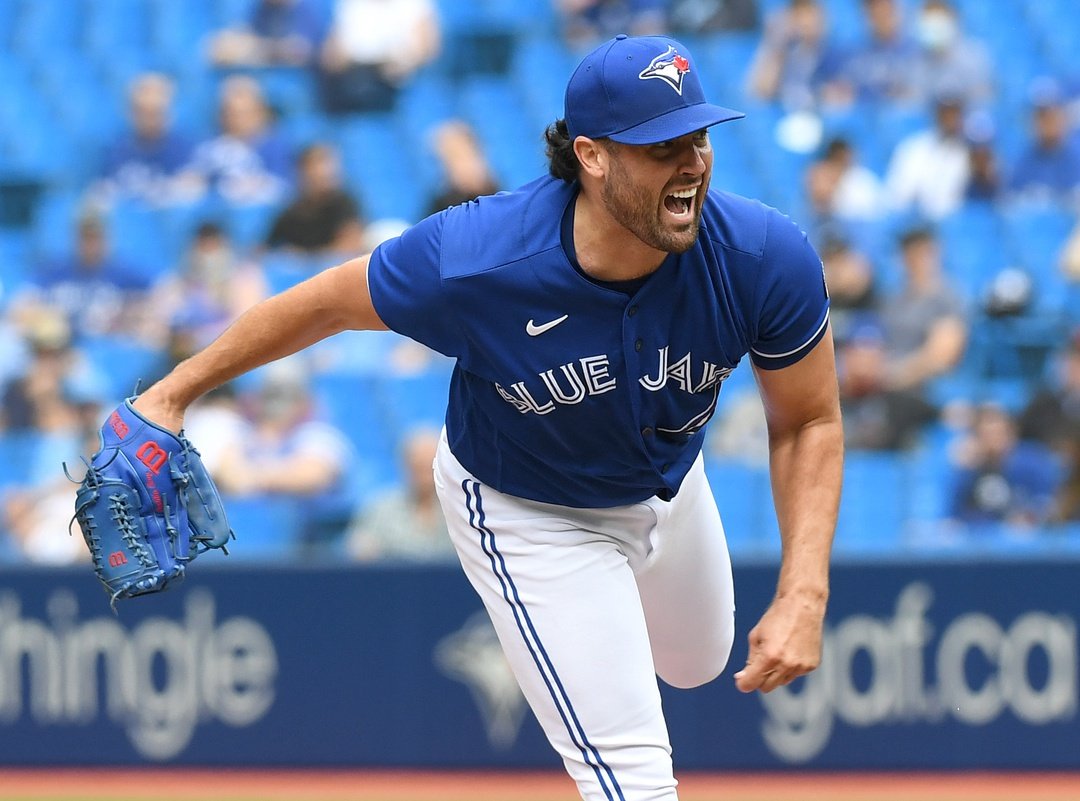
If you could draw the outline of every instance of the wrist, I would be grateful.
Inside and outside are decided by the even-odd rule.
[[[132,405],[140,414],[161,426],[175,432],[179,432],[183,426],[183,421],[186,405],[179,402],[162,389],[160,383],[151,387],[139,395],[132,401]]]
[[[775,596],[777,600],[785,600],[799,603],[805,606],[818,606],[823,607],[827,604],[829,596],[828,582],[799,581],[788,584],[779,585]]]

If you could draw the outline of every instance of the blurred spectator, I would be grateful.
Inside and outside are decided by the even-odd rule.
[[[323,23],[318,11],[311,0],[255,0],[244,24],[220,30],[213,35],[209,46],[211,63],[221,67],[307,66],[312,63],[323,35]]]
[[[456,556],[436,494],[432,467],[440,436],[436,429],[420,429],[405,435],[401,447],[401,462],[405,477],[405,485],[385,491],[367,504],[351,525],[346,544],[349,554],[358,561],[390,560],[419,561],[453,561]]]
[[[1067,462],[1080,464],[1080,330],[1074,332],[1062,352],[1054,380],[1041,387],[1035,392],[1019,417],[1019,429],[1021,438],[1041,442],[1062,456]]]
[[[983,404],[976,409],[969,434],[957,449],[951,495],[950,518],[968,524],[1002,523],[1023,528],[1030,528],[1049,522],[1053,513],[1055,496],[1061,481],[1061,473],[1051,451],[1039,443],[1020,441],[1016,422],[1006,410],[995,404]]]
[[[197,227],[176,271],[155,292],[155,301],[158,309],[167,316],[169,325],[174,332],[183,331],[190,339],[191,354],[207,345],[244,311],[268,295],[268,287],[258,264],[240,258],[225,232],[217,223],[206,221]]]
[[[1055,79],[1043,77],[1036,80],[1030,90],[1032,138],[1010,171],[1008,190],[1010,198],[1034,202],[1054,202],[1063,203],[1080,199],[1080,144],[1070,138],[1068,117],[1066,112],[1065,95],[1060,85]]]
[[[96,451],[103,383],[72,345],[71,332],[64,318],[54,311],[43,311],[25,320],[25,335],[31,356],[22,376],[4,386],[0,416],[0,430],[34,436],[27,463],[16,466],[23,473],[19,481],[0,488],[0,532],[5,532],[19,557],[33,563],[61,564],[85,560],[89,554],[78,532],[70,538],[65,533],[72,516],[74,491],[60,467],[62,461],[81,477],[79,456],[87,456]]]
[[[28,353],[27,363],[19,374],[3,385],[0,406],[0,431],[52,431],[73,427],[74,411],[68,402],[72,399],[86,399],[91,402],[102,398],[104,381],[73,344],[71,328],[62,313],[54,309],[42,308],[26,314],[21,322]]]
[[[736,386],[723,388],[723,395],[727,398],[717,407],[717,412],[708,429],[706,451],[706,458],[738,462],[744,465],[766,468],[770,458],[767,420],[761,398],[755,387],[743,387]]]
[[[662,35],[668,31],[668,0],[556,0],[556,6],[562,20],[564,38],[572,48],[587,49],[600,42],[621,33],[632,35]]]
[[[1071,281],[1080,281],[1080,216],[1077,221],[1062,249],[1060,261],[1060,268],[1063,274]]]
[[[1053,516],[1054,522],[1075,521],[1080,520],[1080,331],[1074,331],[1062,355],[1055,381],[1039,388],[1019,416],[1019,433],[1021,438],[1041,443],[1055,452],[1061,460],[1066,476],[1056,499]]]
[[[82,478],[81,457],[89,458],[98,448],[101,406],[65,396],[56,399],[48,416],[41,421],[43,426],[30,477],[24,484],[0,487],[0,531],[8,536],[18,557],[31,564],[62,565],[89,562],[89,551],[77,526],[70,527],[74,508],[74,488],[60,467],[61,462],[72,470],[73,478]]]
[[[853,449],[876,450],[899,450],[913,447],[924,428],[937,418],[937,410],[918,389],[910,388],[891,389],[887,384],[888,361],[884,333],[876,321],[864,319],[853,326],[839,347],[837,358],[840,394],[846,446]]]
[[[671,0],[668,14],[669,26],[674,33],[712,33],[741,31],[748,32],[757,30],[759,19],[758,0]]]
[[[395,107],[399,89],[414,73],[437,56],[441,46],[441,30],[435,7],[430,0],[335,0],[331,28],[322,48],[321,56],[323,103],[329,113],[388,111]]]
[[[913,66],[919,62],[919,45],[905,31],[902,23],[901,8],[897,0],[862,0],[862,7],[869,37],[855,46],[846,61],[843,71],[843,82],[850,100],[871,104],[915,105],[924,98]]]
[[[969,146],[969,175],[965,193],[965,200],[991,202],[996,201],[1002,193],[1003,185],[999,161],[995,146],[995,129],[991,117],[986,112],[977,112],[969,117],[965,124],[965,132]]]
[[[444,182],[438,194],[430,200],[427,213],[432,214],[483,195],[496,193],[499,188],[486,157],[471,127],[461,120],[449,120],[438,127],[433,135],[433,149],[443,169]]]
[[[916,62],[917,82],[924,101],[928,101],[945,91],[950,91],[960,95],[968,107],[976,107],[990,103],[994,93],[993,69],[988,50],[983,42],[965,36],[962,30],[962,21],[952,3],[947,0],[924,0],[916,22],[916,35],[921,48],[921,58]]]
[[[862,222],[879,220],[886,214],[885,197],[882,182],[869,168],[859,162],[849,141],[842,137],[835,137],[827,143],[820,158],[811,164],[807,178],[812,204],[821,216],[843,222]]]
[[[165,205],[178,200],[176,179],[191,157],[192,144],[185,136],[173,129],[171,116],[175,87],[170,79],[160,73],[144,73],[133,80],[128,91],[128,115],[130,128],[108,145],[104,153],[100,179],[90,189],[91,198],[106,203],[121,199],[135,199],[154,205]]]
[[[831,86],[838,76],[843,63],[841,53],[829,38],[826,13],[819,0],[788,0],[787,6],[777,11],[767,20],[764,34],[754,56],[748,77],[750,93],[761,99],[776,102],[787,111],[809,111],[834,99]]]
[[[942,268],[940,245],[934,232],[926,228],[916,228],[905,232],[900,238],[901,256],[904,268],[904,283],[899,293],[882,297],[880,315],[884,330],[888,355],[885,383],[888,388],[898,390],[920,387],[930,380],[947,373],[958,365],[965,351],[968,334],[968,324],[960,298],[947,281]]]
[[[352,509],[345,481],[351,457],[350,444],[341,431],[316,416],[313,399],[302,375],[291,362],[279,362],[269,367],[261,387],[240,400],[246,423],[235,445],[221,454],[215,478],[222,493],[240,496],[274,495],[292,497],[297,503],[304,519],[303,541],[297,544],[300,549],[318,549],[328,544],[343,533]]]
[[[71,254],[47,260],[35,266],[29,285],[20,290],[14,300],[12,313],[16,318],[43,307],[56,309],[63,313],[76,340],[103,335],[128,335],[152,342],[159,341],[164,323],[153,304],[149,303],[153,281],[145,268],[140,269],[113,254],[106,221],[91,211],[77,217],[74,249]]]
[[[190,441],[197,443],[201,458],[208,472],[217,480],[224,464],[234,457],[229,454],[240,447],[248,424],[241,410],[235,384],[228,383],[200,397],[186,412],[184,418],[184,430]]]
[[[290,189],[291,157],[286,139],[277,132],[259,83],[251,77],[236,75],[228,78],[222,83],[219,98],[219,134],[198,145],[185,174],[186,181],[194,184],[197,192],[211,192],[230,203],[240,205],[258,205],[279,203]]]
[[[912,212],[933,220],[938,220],[952,213],[962,204],[971,169],[969,146],[964,134],[964,108],[961,97],[945,93],[937,98],[934,105],[934,124],[930,128],[912,133],[898,143],[890,160],[885,178],[887,201],[892,209],[899,212]]]
[[[337,153],[331,146],[324,144],[313,144],[302,149],[297,158],[297,195],[273,221],[266,243],[268,247],[295,250],[310,255],[325,253],[357,255],[363,247],[364,229],[359,206],[356,200],[342,185],[340,161]]]
[[[843,341],[854,322],[877,306],[877,297],[872,265],[864,253],[855,249],[847,239],[831,233],[818,246],[822,261],[826,284],[830,295],[830,324],[837,342]]]

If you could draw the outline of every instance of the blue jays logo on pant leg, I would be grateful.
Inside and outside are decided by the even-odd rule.
[[[688,59],[677,52],[674,47],[669,46],[665,52],[652,60],[649,65],[637,76],[643,80],[653,78],[661,79],[667,83],[681,96],[684,75],[690,71],[690,63]]]

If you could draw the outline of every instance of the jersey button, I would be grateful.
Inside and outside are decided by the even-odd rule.
[[[640,352],[643,346],[643,340],[639,338],[639,339],[636,340],[635,345],[635,351],[636,351]]]
[[[643,437],[650,437],[654,434],[653,428],[649,427],[644,427],[641,432]]]
[[[665,473],[669,471],[671,467],[671,464],[664,464],[661,469],[661,471]]]
[[[638,306],[634,305],[628,308],[627,312],[628,316],[632,317],[636,315],[638,311]]]

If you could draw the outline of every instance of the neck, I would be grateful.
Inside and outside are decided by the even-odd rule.
[[[594,278],[604,281],[626,281],[649,275],[658,269],[668,254],[648,245],[614,219],[608,212],[601,201],[582,188],[576,200],[573,234],[578,261],[583,271]]]

